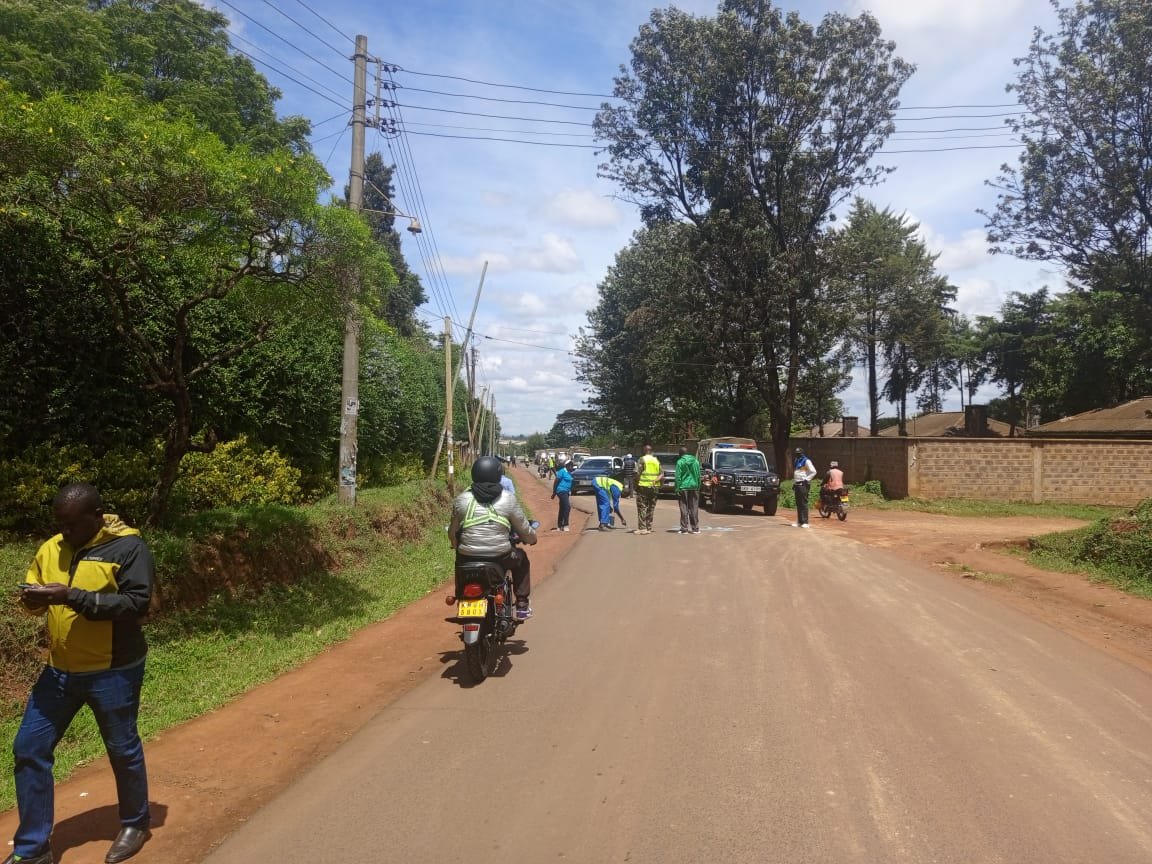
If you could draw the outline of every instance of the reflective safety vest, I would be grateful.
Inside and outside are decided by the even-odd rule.
[[[470,502],[461,526],[461,530],[488,523],[496,523],[506,527],[510,533],[512,529],[510,521],[505,517],[496,512],[495,508],[489,505],[480,505],[474,497]],[[477,511],[483,509],[482,513]]]
[[[659,460],[654,456],[650,455],[646,455],[640,458],[638,465],[639,469],[639,476],[636,484],[642,487],[658,487],[660,483],[662,471]]]
[[[623,484],[607,475],[601,475],[594,478],[593,484],[611,493],[613,486],[618,492],[623,490]]]

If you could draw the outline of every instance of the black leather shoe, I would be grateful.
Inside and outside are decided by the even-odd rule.
[[[53,864],[53,858],[51,850],[48,851],[34,857],[22,857],[17,859],[15,853],[10,853],[2,864]]]
[[[109,850],[105,858],[106,864],[115,864],[130,858],[139,852],[150,835],[149,830],[131,827],[123,827],[119,833]]]

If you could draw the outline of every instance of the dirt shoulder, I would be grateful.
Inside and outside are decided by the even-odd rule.
[[[962,518],[919,513],[855,510],[845,523],[823,523],[818,528],[842,532],[870,545],[886,548],[898,556],[934,567],[946,577],[964,581],[975,590],[986,592],[1046,623],[1145,670],[1152,673],[1152,602],[1123,592],[1107,584],[1090,582],[1083,574],[1053,572],[1033,567],[1024,560],[1005,553],[1006,546],[1023,545],[1027,538],[1080,527],[1088,523],[1071,519],[1026,517]]]
[[[444,591],[440,589],[303,666],[205,716],[166,732],[147,744],[155,834],[134,861],[183,864],[200,861],[220,841],[317,761],[325,757],[393,700],[433,674],[456,680],[459,651],[454,628],[445,621]],[[1048,573],[992,550],[993,545],[1078,526],[1074,520],[1016,518],[966,519],[920,514],[856,510],[845,523],[817,521],[815,530],[836,532],[935,568],[943,577],[961,580],[1118,657],[1152,672],[1152,604],[1072,575]],[[57,787],[57,827],[52,841],[59,862],[75,864],[101,860],[118,828],[114,786],[106,761],[100,759]],[[593,500],[576,498],[571,534],[546,530],[555,524],[555,503],[549,499],[549,485],[525,468],[514,472],[522,496],[543,526],[539,544],[530,550],[534,581],[546,580],[584,531]],[[16,814],[0,813],[0,832],[10,838],[16,827]],[[997,573],[997,579],[971,577]]]

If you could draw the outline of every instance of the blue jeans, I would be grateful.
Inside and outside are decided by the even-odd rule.
[[[54,821],[54,750],[80,708],[86,704],[93,710],[115,776],[121,824],[125,827],[148,828],[150,823],[147,780],[142,742],[137,729],[137,718],[145,666],[143,662],[127,668],[89,673],[68,673],[49,666],[44,669],[31,691],[21,725],[14,739],[15,785],[20,822],[14,838],[13,852],[20,857],[32,857],[47,852]]]

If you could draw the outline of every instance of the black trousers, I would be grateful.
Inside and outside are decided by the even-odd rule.
[[[495,563],[507,570],[511,571],[514,590],[517,600],[528,601],[531,591],[530,562],[525,552],[518,547],[505,555],[497,558],[481,558],[473,556],[467,556],[457,553],[455,562],[457,567],[465,563],[486,561]],[[457,596],[459,596],[459,583],[457,578]]]
[[[810,486],[809,482],[794,482],[794,492],[796,504],[797,518],[797,524],[801,525],[808,524],[809,518],[809,511],[808,502]]]

